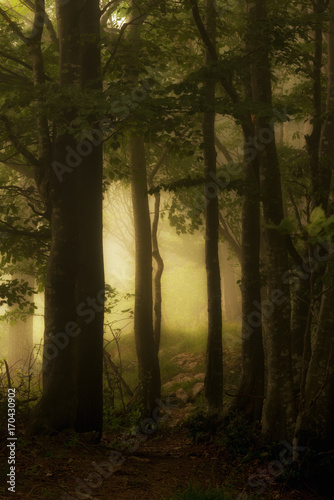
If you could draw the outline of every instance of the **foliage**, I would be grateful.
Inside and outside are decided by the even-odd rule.
[[[28,297],[32,297],[35,292],[24,280],[15,279],[13,280],[4,280],[0,285],[0,305],[6,304],[11,307],[14,304],[18,304],[18,306],[21,311],[28,307],[30,308],[24,312],[27,314],[33,314],[35,307],[34,303],[30,302]]]
[[[315,240],[317,239],[319,240],[327,238],[333,239],[334,233],[334,215],[330,216],[331,217],[326,217],[324,210],[320,207],[316,207],[312,212],[310,216],[310,223],[308,226],[308,232],[311,238]]]

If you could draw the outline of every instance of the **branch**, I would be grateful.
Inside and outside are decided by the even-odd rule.
[[[223,217],[221,213],[219,215],[219,229],[222,235],[230,246],[231,248],[234,252],[239,262],[241,262],[241,248],[240,244],[236,241],[230,232]]]
[[[304,264],[304,261],[296,249],[296,248],[294,245],[290,235],[286,235],[286,244],[288,252],[295,262],[301,266],[305,265]]]
[[[290,201],[293,207],[296,218],[299,228],[299,229],[302,233],[304,230],[301,220],[299,211],[295,200],[292,192],[290,188],[288,186],[287,190],[288,196],[289,194]]]
[[[20,154],[26,158],[30,164],[36,167],[40,168],[41,164],[37,158],[27,149],[13,133],[11,129],[11,125],[9,120],[7,116],[5,115],[0,115],[0,121],[2,121],[8,134],[9,139]]]
[[[108,13],[107,14],[109,15],[113,13],[121,2],[121,0],[112,0],[108,2],[107,3],[100,11],[100,16],[101,24],[105,23],[104,22],[104,14]]]
[[[104,76],[114,56],[117,51],[119,45],[127,27],[139,21],[143,22],[147,16],[149,14],[147,13],[143,13],[145,14],[140,14],[129,22],[122,25],[121,29],[113,50],[112,50],[108,59],[104,67],[102,72],[103,76]]]
[[[46,27],[49,32],[51,39],[51,40],[57,47],[58,43],[58,40],[56,32],[50,19],[46,11],[45,12],[45,8],[42,3],[43,20]],[[39,0],[37,0],[36,5],[30,0],[21,0],[22,4],[27,6],[31,11],[36,12],[40,12],[36,9],[41,6],[41,4]],[[35,24],[35,19],[34,22]]]
[[[182,188],[187,188],[200,185],[204,185],[207,181],[207,179],[199,176],[192,178],[188,176],[187,178],[180,179],[169,184],[161,184],[150,189],[149,188],[148,194],[153,194],[161,190],[170,191],[176,191]],[[225,180],[223,177],[222,182],[222,187],[217,183],[221,190],[236,190],[240,194],[243,189],[243,180],[234,180],[225,185]],[[216,181],[221,181],[218,177]]]
[[[48,230],[41,232],[26,231],[26,230],[17,229],[13,226],[8,223],[5,222],[0,220],[0,233],[4,233],[11,234],[19,236],[24,236],[33,238],[38,239],[42,239],[46,237],[50,238],[52,233]],[[6,226],[4,227],[1,226]]]
[[[228,150],[221,142],[218,138],[219,137],[215,136],[215,144],[218,148],[223,154],[228,162],[233,162],[233,159],[230,154]]]
[[[160,158],[156,164],[148,178],[148,186],[149,184],[150,188],[154,187],[152,186],[153,180],[156,174],[165,160],[169,152],[169,149],[165,147]]]
[[[213,61],[218,61],[219,57],[206,29],[203,22],[199,11],[198,4],[197,0],[189,0],[194,20],[199,32],[203,42],[210,55],[210,56]],[[222,86],[233,102],[235,103],[239,101],[239,97],[235,89],[231,83],[223,76],[220,77],[220,82]]]
[[[12,20],[2,8],[0,6],[0,14],[8,24],[14,33],[19,36],[20,39],[26,44],[28,43],[28,39],[26,38],[21,30],[17,24],[13,21]]]
[[[32,85],[31,81],[25,76],[19,74],[1,65],[0,64],[0,69],[3,71],[0,73],[2,81],[4,82],[6,81],[10,83],[11,82],[15,82],[15,79],[25,82],[25,84],[30,85]],[[15,78],[10,78],[13,77]]]
[[[11,163],[7,163],[4,161],[0,161],[0,162],[9,168],[16,171],[21,174],[30,179],[34,179],[34,175],[32,171],[24,164]]]
[[[11,60],[28,69],[32,71],[33,67],[22,60],[14,56],[13,55],[3,51],[0,51],[0,55],[7,59]]]

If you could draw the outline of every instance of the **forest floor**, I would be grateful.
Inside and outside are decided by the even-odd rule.
[[[205,336],[183,337],[178,333],[173,336],[165,336],[161,356],[163,401],[167,404],[161,415],[165,417],[160,423],[157,431],[145,439],[130,442],[124,433],[133,427],[137,420],[135,408],[125,422],[113,412],[108,413],[108,402],[106,397],[106,407],[104,433],[99,444],[92,444],[89,436],[61,433],[55,436],[39,436],[32,439],[26,438],[23,433],[24,414],[17,414],[16,489],[14,494],[7,490],[7,463],[8,451],[5,430],[0,430],[0,498],[27,500],[45,499],[50,500],[92,499],[119,500],[246,500],[265,499],[290,500],[319,500],[328,498],[317,493],[316,488],[307,475],[301,476],[297,463],[286,465],[291,459],[291,449],[288,443],[279,443],[275,448],[271,445],[263,446],[255,435],[246,428],[243,422],[237,422],[228,430],[214,434],[213,429],[203,424],[201,409],[205,408],[203,389]],[[122,339],[123,375],[131,387],[135,387],[136,363],[132,336]],[[226,386],[232,392],[237,387],[240,370],[240,354],[236,349],[224,351]],[[110,461],[112,449],[117,449],[120,464],[112,466]],[[31,397],[18,388],[17,392],[23,399]],[[6,422],[6,413],[3,407],[2,421]],[[307,464],[308,470],[314,470],[314,465]],[[117,362],[116,348],[112,359]],[[326,481],[319,479],[316,484]]]
[[[232,451],[213,441],[196,443],[189,436],[189,428],[182,424],[189,414],[190,404],[170,410],[160,429],[146,440],[133,447],[132,451],[122,451],[122,464],[108,474],[108,459],[111,449],[115,442],[115,436],[105,434],[98,446],[79,440],[74,436],[63,433],[53,437],[38,437],[31,442],[18,435],[16,479],[16,493],[7,492],[4,487],[5,480],[2,472],[0,498],[25,499],[75,499],[79,498],[121,500],[199,499],[203,498],[211,499],[222,498],[243,500],[257,498],[291,500],[314,500],[327,498],[317,494],[306,481],[296,489],[287,486],[286,481],[275,482],[270,474],[270,462],[257,458],[245,462],[245,456],[236,456]],[[196,487],[205,490],[212,488],[222,492],[211,496],[199,496],[195,492]],[[4,439],[2,442],[0,455],[1,463],[5,464],[7,452]],[[188,487],[188,496],[177,496],[177,492]],[[257,476],[252,482],[256,487],[251,487],[247,482],[253,476]],[[101,473],[108,477],[103,478],[97,475],[97,466]],[[259,484],[259,470],[263,471]],[[193,493],[189,492],[189,485],[193,486]]]

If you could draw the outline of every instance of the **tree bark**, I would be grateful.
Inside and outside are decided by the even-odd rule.
[[[286,238],[270,225],[279,225],[284,217],[282,199],[280,173],[273,126],[271,122],[269,110],[272,106],[271,79],[268,45],[269,41],[266,34],[266,0],[257,0],[247,2],[250,30],[250,42],[254,50],[251,62],[252,90],[254,102],[265,104],[268,108],[268,115],[256,117],[256,137],[269,137],[258,154],[264,219],[266,226],[267,279],[270,304],[268,304],[269,310],[265,312],[265,305],[262,304],[263,314],[267,314],[268,333],[268,379],[266,397],[263,410],[263,433],[268,437],[274,440],[287,439],[291,438],[294,421],[294,413],[291,360],[290,313],[290,298],[289,285],[282,283],[282,276],[288,268],[288,254],[286,246]]]
[[[241,295],[242,299],[242,369],[241,380],[234,406],[238,411],[242,412],[250,423],[261,421],[264,396],[264,354],[262,338],[261,284],[260,267],[260,201],[259,178],[259,166],[257,157],[249,162],[245,151],[243,176],[245,190],[242,208],[242,251],[241,255],[242,273]],[[245,150],[248,138],[244,129]],[[248,122],[248,127],[255,134],[254,127]]]
[[[152,224],[152,254],[157,266],[154,274],[153,283],[154,318],[154,339],[157,351],[159,351],[161,336],[162,308],[162,294],[161,281],[164,268],[164,263],[160,253],[158,238],[158,229],[160,214],[160,191],[154,193],[154,212]],[[168,149],[165,147],[160,158],[150,174],[148,180],[149,189],[153,189],[153,181],[155,176],[168,155]]]
[[[334,268],[334,254],[333,249],[327,267],[327,275],[331,277],[331,285],[324,285],[321,303],[319,320],[316,330],[314,343],[312,347],[311,359],[308,368],[305,384],[305,388],[301,402],[295,430],[295,444],[299,444],[305,446],[309,446],[314,449],[323,451],[324,450],[333,449],[334,443],[334,432],[333,428],[334,414],[334,401],[333,397],[334,389],[334,308],[333,310],[334,296],[333,276]]]
[[[334,416],[333,394],[334,390],[334,314],[333,309],[334,295],[333,278],[334,256],[332,245],[329,249],[326,271],[315,273],[318,278],[322,276],[326,277],[323,287],[318,321],[316,327],[315,338],[311,349],[310,334],[304,347],[304,369],[301,384],[301,397],[295,431],[295,444],[307,444],[318,450],[332,449],[334,444],[333,422]],[[325,211],[328,206],[328,198],[333,166],[334,141],[333,137],[334,97],[334,0],[330,0],[329,4],[330,16],[328,35],[328,82],[327,93],[326,118],[323,124],[319,147],[318,170],[313,174],[319,176],[312,180],[314,206],[321,205]],[[319,187],[319,192],[313,190]]]
[[[45,325],[43,367],[43,395],[33,414],[27,429],[28,433],[35,433],[44,430],[60,431],[66,428],[73,428],[81,432],[96,431],[100,436],[102,428],[103,304],[102,294],[104,290],[102,244],[102,148],[87,141],[90,152],[80,153],[78,144],[69,131],[55,136],[50,163],[45,166],[48,170],[47,182],[42,183],[42,189],[47,186],[47,202],[50,209],[51,247],[47,271],[45,291]],[[73,0],[66,3],[59,1],[57,5],[59,44],[59,66],[60,86],[64,88],[75,87],[80,91],[80,86],[101,90],[99,47],[99,5],[97,0],[84,3],[80,0]],[[63,126],[72,122],[76,115],[76,110],[70,105],[62,114]],[[61,176],[55,165],[62,164],[66,170]],[[93,127],[95,117],[90,117]],[[45,146],[45,142],[40,145],[40,151]]]
[[[77,391],[78,401],[76,421],[76,430],[82,432],[97,431],[101,436],[102,430],[103,408],[103,330],[104,308],[103,300],[104,280],[102,219],[103,183],[102,175],[103,167],[102,136],[99,142],[88,146],[92,149],[88,156],[83,156],[78,172],[78,219],[79,229],[78,240],[79,244],[78,255],[76,289],[76,301],[78,305],[84,303],[91,305],[91,317],[79,317],[78,322],[81,329],[79,340],[77,366]],[[102,91],[100,52],[100,16],[99,1],[84,2],[81,13],[79,25],[80,33],[80,72],[81,88],[90,90]],[[91,116],[89,120],[91,129],[96,129],[97,117]]]
[[[209,189],[210,181],[216,174],[215,126],[215,111],[214,107],[215,91],[215,79],[207,78],[205,85],[208,104],[211,109],[206,110],[203,117],[204,168],[204,173],[206,181],[205,194],[205,258],[207,278],[208,318],[208,334],[206,360],[205,393],[209,414],[221,410],[223,399],[223,368],[221,290],[218,247],[219,243],[219,205],[217,193],[213,196]],[[216,14],[212,0],[206,0],[207,31],[213,44],[215,44]],[[212,61],[210,53],[206,50],[205,63],[208,67]]]
[[[156,262],[157,267],[154,276],[154,291],[153,295],[154,301],[154,339],[157,352],[159,351],[161,336],[162,307],[162,295],[161,280],[164,268],[164,263],[160,253],[157,235],[158,226],[160,214],[160,192],[154,194],[154,215],[152,225],[152,255]]]
[[[152,258],[151,229],[148,198],[146,163],[144,137],[132,134],[129,141],[130,153],[131,181],[131,188],[134,218],[136,259],[135,264],[135,296],[134,327],[136,346],[139,368],[139,376],[141,383],[144,411],[147,415],[152,412],[156,406],[156,399],[160,398],[161,385],[159,361],[153,333],[152,288]]]

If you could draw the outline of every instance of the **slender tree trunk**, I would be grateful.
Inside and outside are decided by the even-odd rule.
[[[292,298],[291,325],[291,343],[292,361],[293,383],[294,393],[299,394],[303,368],[304,346],[305,340],[305,335],[308,331],[309,315],[311,305],[310,300],[310,289],[311,285],[310,276],[307,276],[306,279],[300,280],[300,287],[293,293]]]
[[[295,432],[295,444],[310,445],[318,450],[332,449],[334,444],[333,422],[334,418],[334,405],[333,401],[334,385],[334,311],[333,307],[334,299],[334,254],[332,245],[329,249],[326,270],[324,274],[325,280],[314,341],[312,345],[305,343],[304,352],[304,370],[301,385],[301,396]],[[312,182],[313,190],[319,186],[319,191],[313,193],[314,205],[320,204],[326,211],[329,195],[328,186],[330,186],[333,167],[334,141],[333,137],[334,87],[334,0],[329,1],[330,16],[328,39],[328,82],[326,111],[327,117],[322,127],[319,149],[319,159],[317,165],[317,178],[313,178]],[[323,275],[321,271],[316,276]]]
[[[300,444],[304,446],[310,446],[314,449],[321,450],[333,449],[334,443],[334,432],[333,428],[334,416],[334,400],[333,396],[334,390],[334,308],[333,310],[334,296],[333,276],[334,270],[334,253],[333,250],[327,268],[327,275],[331,277],[331,284],[323,286],[323,294],[321,302],[319,321],[316,330],[314,343],[312,349],[311,359],[308,368],[305,384],[305,388],[301,402],[295,430],[295,444]]]
[[[258,151],[264,219],[266,226],[267,280],[270,303],[266,312],[268,328],[268,380],[266,397],[263,410],[263,433],[274,440],[287,439],[291,437],[294,421],[294,412],[291,359],[290,312],[290,298],[289,285],[282,283],[282,276],[288,269],[288,254],[286,246],[286,239],[275,229],[271,229],[270,225],[279,225],[284,217],[282,199],[280,173],[275,141],[274,129],[268,112],[268,116],[257,116],[256,121],[256,137],[267,137],[263,150]],[[250,37],[254,50],[251,65],[252,86],[253,100],[272,107],[270,63],[268,53],[268,39],[266,33],[266,0],[257,0],[247,2],[249,22],[253,23]],[[265,314],[265,305],[262,304],[263,314]]]
[[[152,224],[152,255],[156,263],[156,269],[154,274],[153,283],[154,318],[154,339],[157,351],[159,351],[161,336],[162,308],[162,293],[161,282],[164,269],[164,263],[159,250],[158,233],[158,229],[160,214],[160,192],[154,193],[154,212]],[[153,182],[156,175],[168,155],[168,149],[164,148],[161,156],[151,172],[148,179],[148,184],[151,190],[154,187]]]
[[[152,258],[152,251],[151,226],[148,196],[148,185],[146,165],[145,143],[143,135],[139,132],[131,131],[129,139],[131,190],[135,236],[135,297],[134,320],[134,330],[142,398],[144,414],[149,415],[157,406],[156,400],[161,396],[161,382],[158,352],[154,337],[153,322]],[[138,65],[141,47],[140,29],[145,17],[140,7],[136,2],[131,2],[131,16],[129,28],[127,34],[127,41],[132,51],[124,66],[127,76],[136,85],[140,71]]]
[[[154,340],[153,329],[152,290],[152,258],[151,229],[149,209],[144,137],[131,134],[130,141],[131,191],[134,217],[136,258],[135,267],[135,297],[134,326],[136,346],[139,368],[139,376],[141,383],[144,410],[147,414],[153,411],[156,406],[156,399],[160,397],[161,385],[158,355]]]
[[[317,22],[314,32],[313,82],[313,101],[312,134],[305,136],[309,158],[310,175],[313,195],[312,208],[322,206],[325,211],[327,210],[328,199],[330,186],[330,155],[333,149],[331,136],[334,130],[333,121],[331,117],[327,118],[323,126],[322,80],[323,50],[323,27],[321,22]],[[313,14],[318,16],[322,14],[326,8],[324,0],[316,0],[313,4]],[[332,61],[329,59],[329,86],[333,86]],[[333,98],[333,91],[328,92],[327,109],[331,106]],[[329,47],[329,58],[333,56]],[[320,156],[324,157],[320,161]]]
[[[157,267],[154,276],[154,291],[153,295],[154,301],[154,339],[157,351],[159,352],[161,333],[162,307],[162,297],[161,280],[164,268],[164,263],[160,253],[157,234],[160,214],[160,192],[154,194],[154,215],[152,225],[152,255],[156,262]]]
[[[213,78],[208,78],[205,84],[207,98],[212,108],[204,113],[203,122],[203,132],[205,176],[206,181],[205,194],[206,207],[205,214],[205,256],[207,279],[208,313],[208,335],[206,361],[205,390],[209,414],[221,410],[223,398],[222,327],[221,292],[220,273],[218,247],[219,241],[219,202],[217,193],[213,196],[209,189],[210,181],[216,174],[215,126],[215,111],[214,107],[215,91],[215,82]],[[212,0],[206,0],[207,30],[213,44],[215,43],[216,15]],[[209,66],[213,60],[207,50],[204,63]]]

